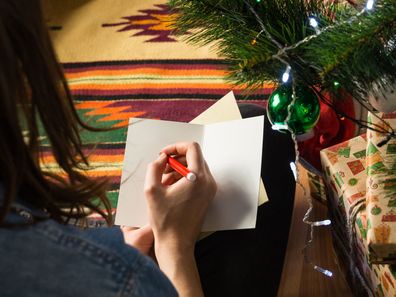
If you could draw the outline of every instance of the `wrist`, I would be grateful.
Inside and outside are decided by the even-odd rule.
[[[168,240],[170,241],[157,241],[155,244],[155,251],[156,257],[160,259],[165,258],[175,261],[182,258],[182,259],[187,258],[194,258],[195,244],[191,243],[184,243],[186,242],[180,243],[179,242],[172,240]]]
[[[174,285],[178,292],[180,297],[203,297],[202,289],[199,275],[196,264],[194,252],[194,248],[171,248],[159,245],[156,249],[156,255],[159,267],[164,272]]]
[[[164,253],[172,255],[181,255],[185,256],[190,255],[194,255],[196,240],[188,238],[184,236],[180,236],[180,234],[173,232],[167,232],[163,229],[162,232],[158,232],[154,231],[155,245],[155,252],[160,254]]]

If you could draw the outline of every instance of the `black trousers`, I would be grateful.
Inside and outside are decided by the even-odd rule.
[[[206,297],[234,297],[276,296],[282,271],[293,206],[295,189],[295,183],[293,175],[290,169],[290,163],[295,159],[294,145],[289,135],[272,130],[271,125],[266,117],[264,127],[264,134],[262,168],[261,175],[270,201],[258,207],[258,215],[255,229],[226,231],[219,231],[198,242],[196,248],[196,258],[203,288]],[[244,118],[265,114],[265,109],[257,105],[249,104],[240,104],[240,110]]]

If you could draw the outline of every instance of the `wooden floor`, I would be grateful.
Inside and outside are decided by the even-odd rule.
[[[329,226],[316,227],[313,242],[311,246],[309,255],[313,263],[319,266],[327,269],[333,272],[333,277],[330,278],[321,273],[314,270],[312,265],[305,263],[302,251],[306,242],[308,227],[302,220],[309,206],[307,197],[304,197],[302,188],[298,186],[296,192],[292,222],[287,250],[280,287],[278,293],[278,297],[314,297],[334,297],[353,296],[344,278],[339,266],[332,246],[331,235]],[[325,205],[314,200],[314,210],[312,214],[312,220],[322,220],[327,218],[327,211]],[[306,185],[306,171],[303,169],[300,170],[302,183]],[[310,190],[305,186],[308,196]]]

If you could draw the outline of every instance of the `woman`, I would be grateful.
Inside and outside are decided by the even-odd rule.
[[[105,195],[106,182],[88,179],[83,173],[88,164],[83,152],[79,132],[80,128],[95,130],[82,123],[75,110],[65,79],[56,59],[43,18],[39,0],[0,0],[0,223],[0,280],[1,296],[177,296],[203,296],[194,256],[194,247],[208,206],[216,191],[216,185],[197,144],[191,143],[178,143],[164,148],[158,159],[153,161],[147,169],[145,192],[149,208],[150,226],[137,230],[114,228],[82,230],[67,224],[70,220],[82,219],[92,212],[98,212],[111,224],[110,204]],[[176,154],[185,157],[189,168],[199,174],[196,182],[192,183],[180,178],[165,187],[161,181],[169,174],[166,165],[166,154]],[[49,144],[49,148],[59,166],[58,174],[48,172],[40,167],[41,145],[43,141]],[[140,252],[148,253],[154,242],[155,255],[160,271],[155,263]],[[124,243],[137,246],[141,252]]]

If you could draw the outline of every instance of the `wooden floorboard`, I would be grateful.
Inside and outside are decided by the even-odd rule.
[[[314,239],[308,253],[309,257],[314,264],[327,269],[333,272],[333,277],[328,277],[321,273],[314,270],[312,265],[304,261],[303,249],[308,235],[308,226],[302,220],[308,208],[308,197],[304,195],[302,188],[298,186],[296,190],[292,222],[290,230],[288,245],[283,270],[282,277],[278,293],[278,297],[333,297],[353,296],[340,269],[333,249],[330,230],[330,226],[324,226],[315,228]],[[313,220],[322,220],[327,218],[327,210],[325,205],[317,201],[314,201],[314,208],[311,216]],[[307,192],[306,195],[309,195],[305,170],[300,168],[301,181],[304,185]]]

